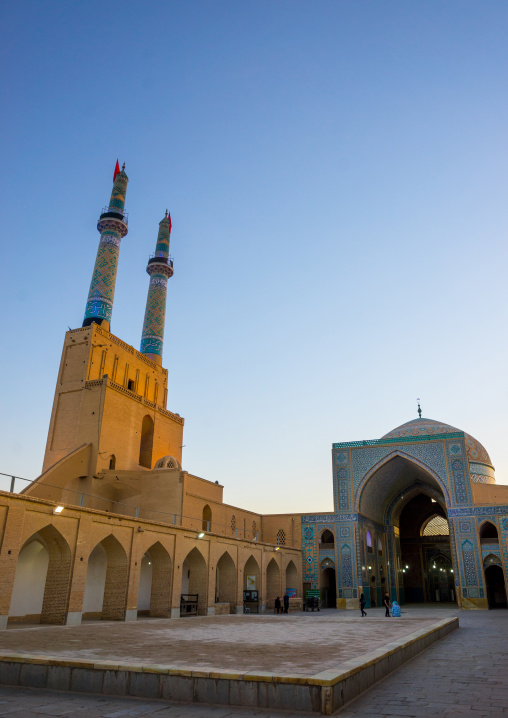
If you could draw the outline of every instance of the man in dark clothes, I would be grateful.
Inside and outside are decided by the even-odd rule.
[[[280,614],[281,608],[281,602],[280,597],[277,596],[275,600],[275,610],[277,614]]]
[[[284,613],[288,613],[289,607],[289,597],[287,593],[286,592],[283,598],[284,608]]]
[[[386,593],[383,600],[383,603],[386,609],[385,616],[386,617],[390,617],[390,611],[389,613],[390,603],[389,595],[390,594]]]

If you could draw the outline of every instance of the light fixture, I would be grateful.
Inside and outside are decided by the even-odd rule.
[[[150,562],[149,560],[148,565],[151,565],[151,561]]]
[[[55,514],[59,514],[64,510],[64,506],[58,505],[60,506],[55,507],[54,511],[52,512]]]
[[[278,546],[273,550],[277,551],[280,550],[280,547]]]
[[[454,572],[452,568],[450,571],[452,574]]]
[[[405,573],[406,571],[406,569],[403,569],[402,572]]]
[[[431,502],[436,503],[436,500],[433,498],[431,498]]]
[[[436,564],[433,564],[433,568],[435,569],[436,568]]]
[[[409,569],[409,566],[406,564],[405,568],[408,569]]]
[[[199,532],[201,533],[198,533],[197,537],[198,539],[202,539],[205,535],[205,533],[203,532]]]
[[[368,569],[371,570],[372,568],[372,566],[368,566]]]

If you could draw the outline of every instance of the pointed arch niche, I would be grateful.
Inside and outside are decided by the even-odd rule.
[[[148,615],[154,617],[169,617],[171,612],[172,561],[168,552],[160,542],[156,542],[145,553],[141,561],[139,590],[138,591],[138,615]]]
[[[33,535],[26,541],[19,554],[8,616],[15,621],[24,621],[51,624],[65,624],[71,573],[71,553],[68,543],[54,526],[49,525]]]
[[[83,619],[124,620],[127,597],[128,567],[128,560],[125,550],[116,538],[111,534],[95,546],[89,557],[83,605]]]

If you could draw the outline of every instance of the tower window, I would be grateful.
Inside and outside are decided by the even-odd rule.
[[[135,381],[129,378],[127,386],[128,390],[135,392]]]
[[[116,457],[113,453],[110,457],[109,462],[109,469],[112,470],[116,468]]]
[[[151,469],[152,456],[154,433],[154,422],[150,416],[146,415],[143,419],[142,424],[139,459],[139,463],[141,466]]]
[[[370,531],[367,531],[366,536],[366,540],[367,552],[369,553],[373,553],[372,540],[372,539]]]
[[[284,529],[280,529],[277,533],[277,545],[282,546],[284,546],[286,541]]]

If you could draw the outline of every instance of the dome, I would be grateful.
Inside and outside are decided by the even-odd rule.
[[[402,425],[394,429],[382,437],[382,439],[404,437],[429,436],[462,431],[455,427],[435,420],[424,418],[417,418]],[[491,460],[486,450],[481,443],[471,436],[464,432],[466,449],[469,462],[485,464],[492,466]]]
[[[154,470],[159,470],[163,469],[176,470],[174,469],[181,471],[181,464],[173,456],[167,455],[157,461],[153,469]]]

